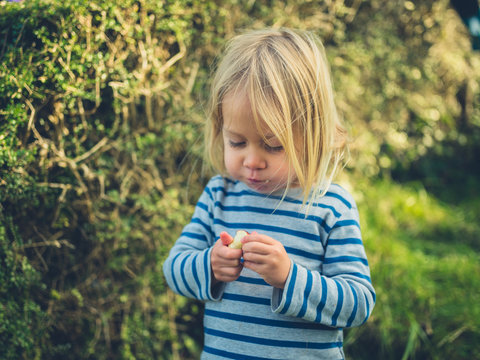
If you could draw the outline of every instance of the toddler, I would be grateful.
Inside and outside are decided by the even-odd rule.
[[[176,293],[204,301],[204,344],[201,359],[344,359],[342,328],[362,325],[369,317],[375,304],[375,294],[360,229],[357,207],[350,194],[332,181],[342,163],[346,148],[346,133],[337,115],[325,51],[319,39],[311,33],[287,29],[267,29],[249,32],[235,37],[229,42],[212,83],[210,111],[206,127],[206,147],[208,159],[219,174],[210,180],[198,202],[191,221],[184,229],[163,266],[167,283]],[[240,249],[227,247],[238,230],[247,230]]]

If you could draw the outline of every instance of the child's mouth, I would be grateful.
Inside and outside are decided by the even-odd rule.
[[[258,191],[262,191],[267,189],[268,183],[271,181],[269,180],[263,180],[251,178],[250,177],[247,181],[248,186]]]
[[[271,181],[267,179],[268,180],[263,180],[251,178],[248,178],[247,181],[253,184],[265,184],[269,182]]]

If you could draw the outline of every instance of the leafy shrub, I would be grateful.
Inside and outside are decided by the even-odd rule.
[[[188,64],[180,68],[177,63],[183,59],[192,38],[184,2],[178,1],[150,6],[147,2],[89,3],[71,1],[49,4],[40,1],[18,4],[2,4],[1,26],[4,42],[2,58],[2,138],[1,155],[2,251],[5,282],[2,294],[8,294],[2,316],[17,321],[4,329],[6,358],[56,357],[61,358],[152,358],[167,357],[173,343],[177,344],[199,332],[176,333],[170,324],[183,319],[182,306],[189,306],[168,292],[161,276],[160,265],[168,248],[190,215],[192,198],[201,181],[198,175],[181,170],[178,165],[188,151],[191,159],[199,157],[184,141],[195,138],[198,124],[180,104],[193,91],[183,86],[194,73]],[[190,349],[177,349],[182,354],[196,350],[193,345]],[[188,175],[191,179],[189,189],[184,181]]]
[[[17,256],[16,249],[6,242],[7,232],[13,235],[17,232],[11,218],[3,218],[0,227],[0,265],[2,270],[0,274],[0,297],[3,301],[0,305],[0,341],[3,345],[0,349],[0,358],[5,359],[12,359],[21,357],[32,358],[36,351],[36,347],[49,340],[48,335],[44,335],[46,315],[35,300],[35,294],[44,287],[39,283],[41,279],[40,275],[32,266],[25,257]]]

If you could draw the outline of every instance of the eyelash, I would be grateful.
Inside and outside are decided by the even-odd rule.
[[[264,148],[269,152],[280,152],[284,150],[283,147],[284,146],[269,146],[268,144],[264,143]],[[235,142],[230,140],[229,143],[229,145],[233,148],[239,148],[244,146],[245,144],[245,142]]]
[[[244,144],[245,146],[245,142],[235,142],[230,140],[229,143],[229,145],[233,148],[238,148],[243,146]]]
[[[267,145],[269,144],[264,144],[264,148],[268,151],[271,152],[280,152],[284,150],[283,146],[272,146],[274,147]]]

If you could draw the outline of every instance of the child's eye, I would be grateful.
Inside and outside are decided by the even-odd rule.
[[[270,152],[280,152],[284,150],[283,146],[279,145],[280,146],[272,146],[265,143],[264,146],[265,149]]]
[[[245,142],[243,141],[238,141],[240,142],[229,140],[229,145],[233,148],[237,148],[241,147],[245,145]]]

